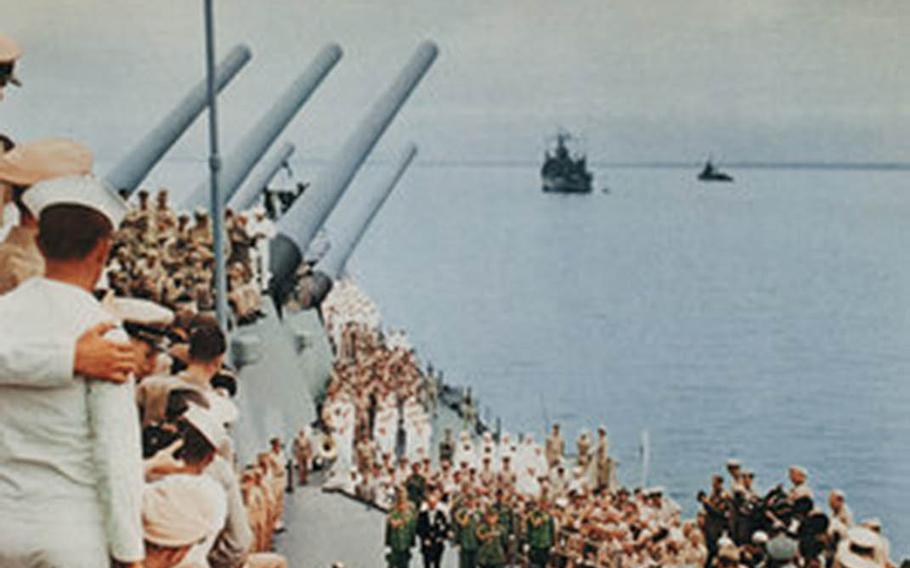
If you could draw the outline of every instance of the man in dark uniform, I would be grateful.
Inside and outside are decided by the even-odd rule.
[[[529,565],[533,568],[545,568],[549,562],[551,550],[555,542],[555,522],[553,517],[548,511],[548,504],[545,496],[541,496],[538,502],[529,510],[526,526],[527,543],[529,556]]]
[[[410,565],[411,549],[414,543],[415,531],[415,520],[414,510],[404,491],[399,491],[395,506],[387,517],[385,543],[387,548],[386,558],[389,568],[406,568]]]
[[[446,428],[444,438],[439,444],[439,459],[440,463],[444,461],[452,461],[454,456],[455,448],[455,442],[451,428]]]
[[[729,511],[731,504],[731,499],[729,495],[724,489],[722,476],[715,474],[712,478],[712,488],[711,493],[708,497],[701,491],[697,497],[704,509],[706,516],[703,530],[708,553],[706,565],[711,565],[718,552],[718,541],[722,534],[729,530]]]
[[[418,515],[416,532],[420,540],[421,551],[425,568],[440,568],[445,547],[445,543],[449,530],[449,524],[446,512],[440,503],[439,495],[435,490],[430,492]]]

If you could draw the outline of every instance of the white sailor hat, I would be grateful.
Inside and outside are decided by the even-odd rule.
[[[734,458],[731,458],[727,460],[726,465],[728,468],[737,468],[741,467],[741,463],[738,459]]]
[[[145,540],[163,547],[178,548],[199,543],[206,537],[211,528],[216,516],[216,507],[211,498],[211,491],[203,476],[183,475],[170,475],[146,486],[142,498],[142,518]]]
[[[80,205],[96,211],[105,216],[111,223],[113,227],[117,227],[127,212],[127,206],[123,199],[114,192],[108,185],[98,178],[92,175],[73,175],[40,182],[31,187],[23,196],[23,200],[26,206],[35,216],[39,216],[45,208],[56,205]]]
[[[835,561],[844,568],[874,568],[879,565],[875,560],[875,552],[881,545],[881,539],[876,533],[866,527],[853,527],[848,529],[846,538],[839,543],[835,557]]]
[[[205,437],[216,449],[220,449],[227,441],[227,435],[222,422],[214,413],[195,404],[190,404],[188,408],[182,417]]]
[[[93,160],[91,151],[79,142],[64,138],[47,138],[18,144],[0,157],[0,180],[16,186],[30,186],[41,181],[66,176],[91,173]]]

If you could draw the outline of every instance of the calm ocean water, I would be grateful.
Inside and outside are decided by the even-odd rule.
[[[858,518],[881,517],[897,558],[910,555],[910,507],[910,277],[910,174],[904,172],[734,170],[736,185],[706,185],[695,182],[693,170],[608,170],[597,172],[597,186],[612,189],[585,196],[542,195],[535,167],[415,167],[406,175],[351,262],[352,272],[380,305],[389,324],[406,327],[424,358],[445,370],[448,380],[469,385],[510,431],[534,431],[540,440],[546,420],[558,420],[573,439],[581,428],[608,427],[614,453],[621,462],[621,481],[634,486],[641,479],[640,432],[650,432],[652,463],[648,484],[663,484],[690,514],[695,510],[694,494],[734,455],[756,472],[759,489],[785,481],[788,464],[803,464],[822,503],[831,487],[842,488]]]

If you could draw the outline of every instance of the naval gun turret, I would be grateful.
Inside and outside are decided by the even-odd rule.
[[[295,202],[278,223],[278,235],[271,242],[272,293],[278,306],[293,288],[295,273],[303,258],[303,254],[311,240],[335,206],[361,165],[437,57],[439,48],[433,43],[428,41],[421,44],[394,81],[376,101],[357,127],[310,188]]]
[[[224,161],[224,167],[221,173],[221,188],[224,201],[227,203],[271,145],[342,57],[342,51],[339,45],[333,43],[324,47],[305,70],[286,90],[274,105],[247,134]],[[181,201],[186,209],[206,204],[210,188],[209,181],[203,181]]]
[[[115,189],[124,191],[128,194],[135,190],[155,165],[191,125],[208,105],[206,80],[203,79],[193,87],[175,107],[139,142],[126,154],[104,178]],[[220,92],[239,72],[251,60],[251,51],[246,45],[237,45],[217,67],[215,77],[216,89]]]

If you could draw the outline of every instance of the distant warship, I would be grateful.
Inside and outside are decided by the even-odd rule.
[[[576,158],[571,157],[566,143],[571,137],[566,133],[558,133],[556,139],[556,146],[553,152],[547,151],[544,163],[541,169],[542,185],[543,192],[572,193],[589,193],[592,189],[592,174],[587,170],[586,157],[582,155]]]
[[[698,175],[697,180],[705,182],[733,182],[733,177],[717,169],[709,158],[706,162],[702,170]]]

